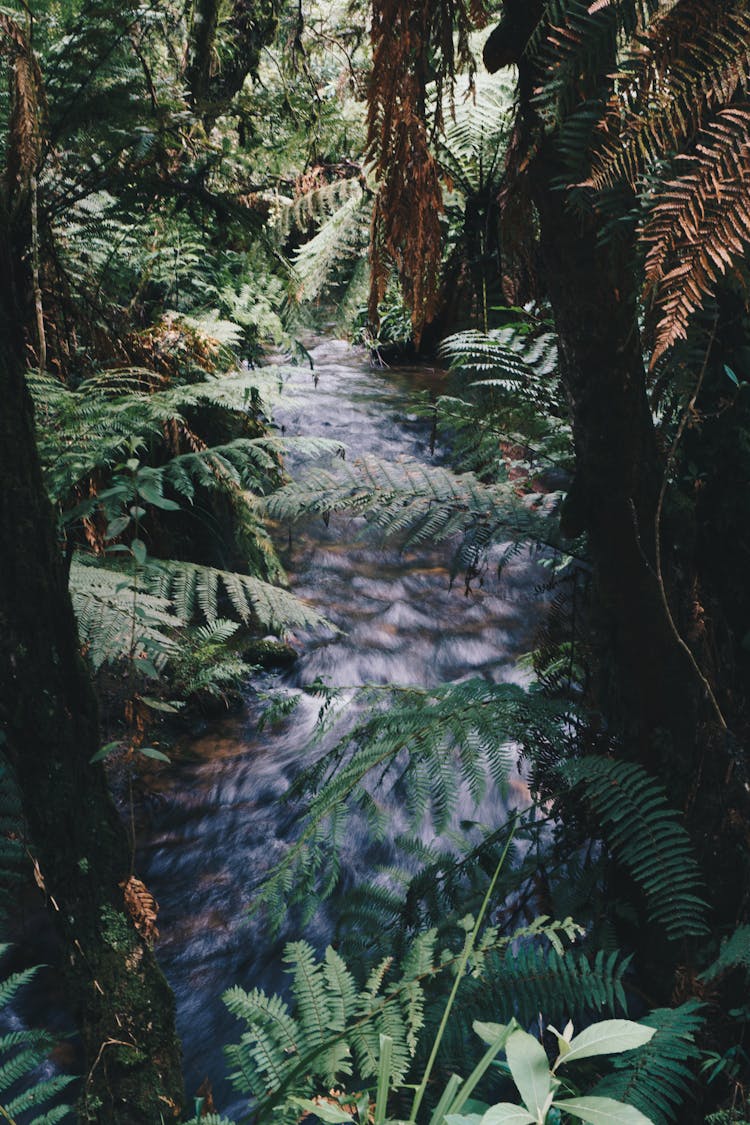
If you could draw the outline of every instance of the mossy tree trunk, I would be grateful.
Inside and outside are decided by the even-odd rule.
[[[138,934],[126,910],[120,883],[131,875],[130,845],[107,788],[102,766],[88,763],[100,744],[96,703],[87,669],[82,659],[50,502],[45,494],[35,441],[32,403],[25,383],[23,323],[28,322],[30,294],[22,250],[27,232],[18,233],[18,215],[25,212],[23,191],[14,195],[12,217],[6,203],[0,214],[2,288],[0,295],[0,741],[20,787],[30,853],[43,880],[46,898],[63,942],[63,963],[73,1007],[81,1029],[86,1065],[81,1102],[81,1120],[106,1125],[153,1125],[178,1118],[183,1100],[180,1047],[175,1034],[173,996],[148,944]]]

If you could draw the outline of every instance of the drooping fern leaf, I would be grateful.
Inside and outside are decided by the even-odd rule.
[[[644,894],[649,917],[662,926],[669,939],[679,940],[689,936],[701,936],[707,933],[706,904],[695,892],[701,888],[700,874],[688,833],[680,822],[679,814],[670,808],[665,790],[640,765],[616,760],[588,757],[565,766],[569,780],[580,788],[587,802],[595,814],[605,843],[616,860],[626,867]]]
[[[272,518],[289,520],[317,514],[326,516],[333,512],[346,512],[364,516],[386,536],[398,540],[405,548],[426,542],[441,542],[457,536],[464,542],[454,557],[453,574],[476,567],[493,542],[507,542],[509,538],[547,540],[552,533],[543,513],[519,496],[516,489],[508,482],[485,484],[472,473],[456,474],[444,468],[407,460],[386,462],[373,457],[365,457],[353,462],[344,462],[334,470],[311,470],[303,479],[277,491],[265,503]]]
[[[351,729],[343,715],[340,727],[331,730],[326,720],[319,735],[330,747],[296,778],[289,797],[304,797],[304,817],[296,839],[255,896],[254,908],[265,906],[275,925],[292,901],[311,902],[331,894],[336,886],[340,853],[347,823],[355,811],[366,818],[377,833],[382,827],[381,791],[398,796],[414,828],[429,823],[435,832],[445,832],[453,818],[458,788],[465,787],[471,800],[478,805],[490,784],[504,789],[516,755],[512,744],[521,738],[531,722],[547,730],[551,739],[557,730],[557,707],[513,684],[496,684],[477,679],[425,689],[363,688],[360,702],[369,703],[369,713]]]
[[[53,1125],[66,1119],[72,1119],[72,1106],[60,1102],[61,1095],[74,1079],[70,1076],[60,1075],[48,1076],[42,1069],[54,1045],[54,1039],[45,1032],[31,1029],[6,1032],[0,1038],[0,1118],[20,1125]],[[33,968],[10,975],[0,982],[0,1007],[4,1008],[12,1001],[18,991],[35,976],[37,969]],[[6,953],[10,946],[0,945],[0,957]],[[50,1107],[51,1100],[57,1103]]]

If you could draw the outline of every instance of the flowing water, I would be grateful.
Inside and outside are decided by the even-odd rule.
[[[528,555],[521,555],[495,579],[490,569],[483,584],[466,595],[461,581],[451,587],[449,545],[402,553],[363,535],[363,519],[338,516],[327,525],[320,518],[292,531],[288,560],[292,590],[315,605],[342,631],[336,635],[322,628],[294,639],[300,657],[290,672],[267,675],[249,691],[243,713],[205,724],[205,729],[176,752],[173,764],[160,775],[146,807],[138,871],[160,902],[158,955],[177,997],[179,1031],[184,1042],[187,1089],[192,1093],[207,1075],[213,1081],[217,1104],[227,1109],[234,1098],[222,1080],[222,1044],[238,1038],[238,1028],[221,1004],[220,993],[232,984],[273,990],[282,987],[281,941],[270,941],[258,922],[245,917],[259,879],[280,856],[294,832],[296,809],[281,800],[301,765],[321,701],[304,694],[292,716],[259,732],[257,720],[263,706],[257,689],[292,692],[320,677],[333,687],[351,689],[363,684],[429,685],[479,675],[495,682],[523,679],[515,661],[530,645],[538,571]],[[287,434],[327,436],[345,443],[349,459],[365,452],[380,457],[431,460],[429,422],[414,411],[418,392],[440,390],[445,375],[431,369],[373,370],[366,356],[339,342],[326,342],[312,349],[315,369],[284,369],[287,403],[276,411],[276,421]],[[375,856],[356,823],[347,837],[343,874],[350,882],[384,858],[382,847]],[[331,911],[307,937],[325,943]],[[484,816],[502,816],[501,799],[495,794]],[[351,712],[357,705],[354,691],[346,691],[343,699]],[[523,800],[522,782],[516,782],[516,800]],[[394,832],[402,825],[393,807]]]

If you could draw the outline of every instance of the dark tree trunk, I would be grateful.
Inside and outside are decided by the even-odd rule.
[[[30,851],[43,878],[47,900],[64,943],[64,961],[70,996],[81,1028],[86,1062],[81,1107],[81,1120],[109,1125],[153,1125],[178,1118],[183,1099],[179,1045],[174,1032],[174,999],[149,946],[141,939],[126,911],[120,882],[131,874],[127,837],[110,797],[101,765],[88,764],[100,744],[96,703],[87,671],[79,652],[76,626],[54,530],[53,511],[45,493],[35,442],[32,404],[25,384],[20,309],[13,280],[20,272],[22,255],[15,252],[6,213],[0,257],[3,285],[0,295],[0,665],[0,743],[13,768],[21,794]]]
[[[638,272],[633,230],[613,237],[594,208],[573,208],[562,185],[571,178],[560,160],[556,134],[535,117],[534,92],[544,81],[536,63],[521,52],[542,12],[539,0],[505,0],[503,19],[489,40],[485,59],[491,70],[517,61],[522,124],[534,138],[528,175],[539,221],[540,265],[558,331],[562,375],[569,399],[576,458],[575,478],[563,514],[563,530],[572,535],[586,533],[593,572],[592,605],[594,678],[591,705],[603,715],[606,731],[624,755],[639,761],[667,787],[674,806],[683,809],[704,874],[717,928],[732,927],[747,908],[748,876],[747,850],[748,792],[743,771],[734,768],[738,745],[727,732],[710,689],[724,703],[721,685],[723,670],[707,661],[711,638],[691,638],[692,657],[684,642],[701,577],[689,552],[671,540],[667,518],[660,519],[660,496],[668,467],[649,406],[638,311]],[[605,100],[617,59],[602,59],[600,75],[586,75],[584,98]],[[662,568],[657,567],[656,522],[662,524]],[[647,961],[650,953],[642,937],[638,944]],[[695,520],[695,512],[685,511],[688,523]]]

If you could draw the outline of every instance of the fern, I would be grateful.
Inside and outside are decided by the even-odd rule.
[[[19,1125],[51,1125],[72,1117],[72,1106],[60,1103],[61,1094],[73,1081],[72,1077],[62,1075],[47,1077],[41,1069],[48,1058],[55,1041],[45,1032],[30,1029],[8,1032],[0,1036],[0,1116]],[[5,1008],[13,999],[18,991],[35,976],[37,969],[31,968],[0,980],[0,1007]],[[0,957],[8,951],[9,945],[1,945]],[[50,1101],[58,1103],[49,1108]]]
[[[704,936],[708,931],[706,920],[706,903],[694,893],[701,887],[701,879],[688,834],[675,811],[670,808],[665,790],[642,767],[628,762],[589,757],[571,763],[565,767],[569,781],[580,788],[597,819],[605,843],[617,861],[626,867],[645,895],[649,915],[672,941],[690,936]]]
[[[744,925],[737,928],[724,942],[717,957],[701,975],[701,980],[711,983],[721,979],[735,969],[739,968],[743,970],[747,977],[750,973],[750,926]]]
[[[70,586],[81,642],[94,669],[98,669],[104,664],[139,655],[151,662],[157,671],[163,671],[171,660],[177,666],[184,653],[182,634],[186,627],[197,620],[203,620],[212,630],[212,640],[217,640],[225,602],[243,624],[283,633],[294,628],[310,628],[326,623],[316,611],[288,591],[251,576],[176,560],[152,561],[138,574],[105,568],[89,557],[77,553],[71,565]],[[246,673],[245,664],[230,662],[221,678],[228,682]],[[236,629],[236,623],[229,622],[224,629]]]
[[[429,822],[435,832],[445,832],[454,813],[456,789],[463,784],[476,804],[480,801],[490,783],[504,789],[514,760],[513,744],[532,722],[552,734],[557,730],[556,708],[512,684],[493,685],[479,679],[427,689],[362,689],[360,703],[369,703],[370,715],[349,730],[344,719],[332,746],[296,778],[289,797],[305,796],[305,816],[298,837],[256,895],[255,908],[265,905],[276,925],[291,901],[310,901],[312,895],[327,897],[336,887],[339,851],[349,817],[356,811],[367,818],[376,831],[382,819],[378,791],[393,791],[402,798],[413,827]],[[324,709],[320,737],[329,738],[327,715],[336,713]]]
[[[192,563],[173,560],[158,560],[149,567],[145,579],[154,594],[170,601],[177,616],[186,623],[198,617],[210,622],[222,617],[220,602],[225,598],[240,621],[282,633],[295,628],[308,629],[324,623],[324,619],[313,608],[290,592],[255,577]]]
[[[595,1096],[611,1097],[635,1106],[648,1116],[656,1125],[663,1125],[680,1120],[680,1111],[694,1084],[694,1075],[691,1065],[702,1055],[694,1039],[706,1021],[700,1001],[693,999],[676,1008],[654,1010],[641,1021],[645,1026],[656,1028],[656,1033],[646,1045],[622,1058],[613,1059],[613,1073],[601,1080],[591,1092]]]
[[[303,480],[284,487],[266,500],[266,510],[275,519],[295,519],[316,514],[327,516],[334,511],[363,516],[386,537],[396,539],[406,548],[426,542],[441,542],[461,535],[462,543],[455,554],[452,572],[454,576],[461,570],[470,571],[478,566],[492,544],[511,538],[546,541],[552,534],[543,512],[535,509],[534,500],[542,503],[542,497],[522,499],[510,483],[485,484],[471,473],[456,474],[446,469],[406,460],[390,463],[367,456],[354,462],[344,462],[335,470],[311,470]]]
[[[150,661],[157,670],[163,670],[171,656],[178,652],[177,630],[185,623],[175,614],[173,605],[167,597],[147,593],[137,588],[133,575],[93,565],[83,557],[75,557],[70,572],[70,587],[74,610],[78,621],[79,637],[88,659],[95,671],[103,664],[138,655]]]
[[[294,1015],[280,997],[234,988],[223,995],[229,1011],[244,1023],[245,1030],[239,1043],[225,1049],[233,1071],[230,1078],[237,1089],[258,1099],[257,1115],[272,1114],[274,1122],[297,1122],[300,1113],[292,1098],[313,1095],[321,1083],[327,1088],[342,1080],[366,1081],[377,1073],[380,1055],[380,1035],[388,1035],[393,1041],[392,1071],[394,1082],[403,1082],[410,1064],[415,1038],[421,1026],[421,1007],[417,1000],[422,980],[434,974],[434,932],[415,938],[412,956],[399,977],[393,977],[390,961],[383,962],[369,980],[358,985],[351,970],[330,946],[321,962],[305,941],[287,945],[284,959],[292,978],[291,991],[295,1006]]]

